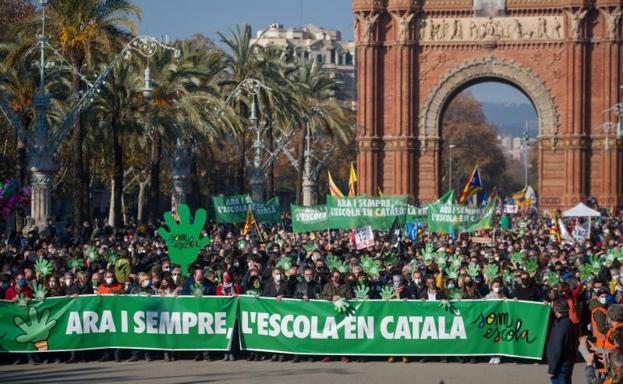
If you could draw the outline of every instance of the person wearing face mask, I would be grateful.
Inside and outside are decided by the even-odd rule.
[[[33,298],[33,292],[28,285],[23,273],[19,273],[16,277],[11,286],[7,289],[5,294],[4,299],[13,302],[17,302],[20,294],[21,294],[25,297],[27,301]]]
[[[3,274],[0,278],[0,297],[4,299],[6,292],[10,287],[11,286],[10,282],[11,278],[9,274]]]
[[[46,286],[47,291],[46,296],[47,297],[54,297],[61,296],[62,294],[62,288],[59,284],[58,279],[53,274],[48,280]]]
[[[100,295],[103,294],[123,294],[123,286],[117,282],[112,271],[106,271],[104,275],[104,281],[102,285],[101,283],[97,289],[96,293]]]
[[[419,299],[422,293],[426,290],[426,286],[424,282],[422,277],[422,273],[418,271],[414,271],[412,275],[412,280],[410,285],[406,288],[408,299]]]
[[[491,285],[491,289],[489,293],[484,297],[484,300],[494,300],[505,299],[507,298],[505,294],[504,294],[502,281],[498,279],[496,279],[492,281]]]
[[[222,276],[222,281],[216,288],[216,296],[236,296],[241,294],[241,290],[239,284],[232,282],[230,274],[228,272],[224,272]]]
[[[275,267],[272,271],[272,277],[268,283],[264,287],[262,295],[264,297],[274,297],[278,301],[285,297],[288,297],[288,290],[287,283],[284,278],[284,275],[281,269]],[[283,362],[285,359],[285,355],[281,354],[273,354],[271,360],[272,362],[276,361]]]
[[[596,341],[596,345],[603,346],[605,337],[607,330],[607,298],[608,294],[607,290],[601,288],[595,291],[594,291],[589,302],[589,308],[591,315],[591,324],[590,326],[592,334]]]
[[[303,273],[303,281],[298,283],[294,292],[294,298],[301,299],[305,301],[312,299],[320,299],[321,288],[320,284],[315,280],[314,272],[311,267],[306,267]]]
[[[515,287],[512,294],[513,298],[517,300],[530,301],[542,301],[540,297],[539,290],[537,286],[533,284],[529,274],[526,272],[522,272],[520,275],[521,283]]]
[[[476,288],[476,285],[473,279],[468,275],[464,275],[460,281],[459,286],[463,285],[461,289],[463,298],[464,299],[470,300],[479,299],[482,297],[480,293]]]
[[[321,292],[320,299],[322,300],[326,300],[335,302],[341,298],[349,300],[353,298],[353,293],[351,288],[348,284],[344,283],[341,273],[337,271],[333,271],[331,275],[331,279],[323,288]],[[333,359],[329,356],[326,356],[320,361],[325,362],[329,362]],[[341,356],[341,362],[348,363],[349,359],[345,356]]]
[[[205,278],[203,269],[199,267],[195,267],[193,275],[184,282],[181,294],[187,296],[193,295],[192,286],[196,283],[203,285],[203,296],[211,296],[215,295],[215,284],[206,277]]]

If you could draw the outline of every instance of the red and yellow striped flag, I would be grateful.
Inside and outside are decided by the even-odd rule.
[[[255,221],[251,206],[249,206],[246,217],[243,229],[243,235],[247,235],[251,230],[251,229],[255,223]]]
[[[338,197],[342,197],[344,196],[343,193],[342,193],[334,182],[329,171],[328,170],[328,175],[329,191],[331,195],[331,196]]]
[[[349,185],[349,191],[348,195],[349,197],[353,196],[357,196],[356,195],[355,185],[358,180],[356,174],[353,162],[352,161],[350,166]]]

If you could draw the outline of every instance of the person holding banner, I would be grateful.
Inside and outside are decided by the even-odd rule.
[[[326,283],[322,290],[320,297],[321,300],[324,300],[336,302],[341,298],[348,300],[353,299],[353,293],[350,285],[344,283],[342,274],[338,271],[334,271],[331,275],[330,281]],[[340,361],[343,363],[348,363],[349,361],[348,357],[344,356],[341,356]],[[322,359],[322,362],[329,362],[333,359],[329,356],[327,356]]]

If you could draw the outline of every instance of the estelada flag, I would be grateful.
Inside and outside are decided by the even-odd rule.
[[[483,189],[480,175],[478,166],[476,166],[459,197],[459,203],[464,204],[467,198],[478,191]]]
[[[249,207],[246,216],[246,217],[243,229],[243,235],[247,235],[251,230],[255,222],[254,216],[250,205]]]
[[[554,212],[550,225],[550,234],[555,237],[556,241],[559,242],[561,241],[561,231],[559,227],[559,223],[558,221],[557,216]]]
[[[356,196],[355,185],[355,184],[358,180],[356,174],[353,162],[352,161],[350,165],[349,184],[349,191],[348,196]]]
[[[342,197],[344,196],[337,186],[334,182],[329,171],[327,171],[328,173],[329,193],[330,191],[331,196],[336,197]]]

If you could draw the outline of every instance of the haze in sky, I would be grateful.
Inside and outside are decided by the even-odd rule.
[[[188,38],[195,33],[201,33],[211,38],[218,43],[217,30],[225,34],[237,24],[248,23],[252,26],[254,32],[273,23],[278,23],[287,26],[299,26],[310,23],[326,28],[340,30],[344,39],[353,40],[353,19],[351,5],[351,0],[134,0],[134,3],[143,9],[143,19],[139,23],[140,33],[159,37],[167,34],[171,39]],[[509,86],[500,83],[489,82],[470,87],[470,91],[480,102],[526,103],[527,99],[521,92]]]

